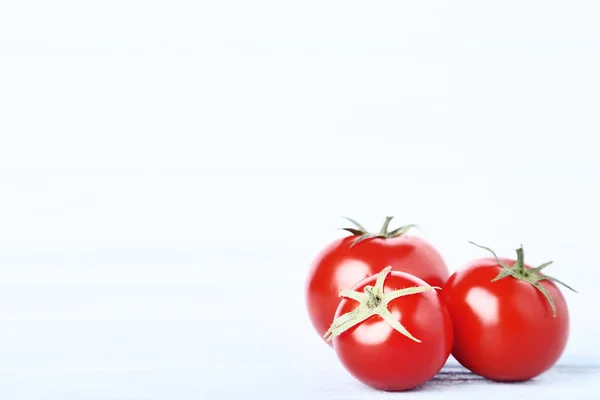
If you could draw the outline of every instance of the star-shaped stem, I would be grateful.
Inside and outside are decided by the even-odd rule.
[[[541,271],[553,263],[552,261],[548,261],[535,268],[525,268],[523,245],[515,250],[517,254],[517,259],[512,267],[501,261],[494,251],[487,247],[482,246],[472,242],[468,242],[491,253],[499,265],[502,269],[498,275],[492,279],[492,283],[510,276],[530,284],[542,293],[549,303],[553,312],[553,317],[556,317],[557,309],[553,298],[547,290],[540,282],[543,280],[549,280],[560,284],[572,291],[578,293],[573,288],[553,277],[543,274]]]
[[[389,302],[400,297],[416,294],[440,288],[429,286],[417,286],[396,290],[388,293],[384,293],[384,285],[386,277],[391,271],[392,267],[388,266],[379,273],[376,281],[375,286],[366,286],[362,292],[354,291],[350,289],[345,289],[340,292],[340,296],[357,301],[359,304],[357,308],[340,316],[334,320],[328,331],[326,332],[325,337],[328,341],[357,325],[374,315],[378,315],[397,331],[403,335],[416,342],[420,343],[421,341],[413,336],[400,322],[394,319],[388,308]]]
[[[358,238],[350,245],[353,247],[364,240],[372,238],[380,238],[387,239],[399,237],[407,232],[410,228],[417,227],[413,224],[402,226],[391,231],[388,231],[390,222],[395,217],[387,216],[379,232],[375,233],[368,232],[367,229],[352,218],[344,217],[356,227],[350,228],[341,228]]]

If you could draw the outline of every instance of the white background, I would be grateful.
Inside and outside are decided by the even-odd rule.
[[[600,6],[595,1],[422,2],[284,1],[7,1],[0,3],[0,373],[2,398],[146,399],[221,398],[287,392],[362,389],[342,369],[311,328],[304,311],[303,284],[312,258],[321,247],[339,235],[346,214],[377,230],[386,215],[395,215],[397,224],[417,223],[426,237],[441,250],[451,270],[483,253],[466,242],[471,239],[509,256],[522,242],[528,263],[556,262],[547,270],[576,288],[580,294],[565,293],[571,312],[571,340],[560,363],[564,366],[595,365],[600,358],[597,290],[600,162],[596,140],[600,125]]]

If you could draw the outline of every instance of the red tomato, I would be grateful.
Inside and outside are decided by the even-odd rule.
[[[335,315],[336,319],[327,333],[327,339],[332,340],[334,349],[343,366],[358,380],[374,388],[390,391],[399,391],[412,389],[426,382],[438,373],[449,357],[452,347],[452,329],[450,317],[435,289],[422,280],[407,273],[391,271],[391,267],[386,267],[380,274],[369,277],[359,282],[350,290],[341,291],[342,300]]]
[[[564,297],[553,281],[563,283],[542,273],[548,262],[535,269],[524,263],[522,246],[517,252],[517,259],[500,258],[490,249],[484,248],[492,253],[493,257],[473,260],[451,276],[442,291],[442,297],[452,317],[454,330],[453,356],[465,367],[477,374],[494,381],[524,381],[535,377],[549,369],[560,357],[566,345],[569,331],[569,314]]]
[[[331,324],[340,301],[339,294],[341,290],[351,287],[358,281],[377,273],[387,266],[392,266],[393,270],[406,272],[416,276],[433,286],[443,286],[449,275],[449,271],[439,252],[430,244],[422,238],[405,234],[411,226],[404,226],[388,233],[388,225],[392,218],[388,216],[381,230],[378,234],[370,234],[356,222],[358,229],[348,229],[353,235],[335,241],[321,251],[313,262],[307,281],[306,294],[307,307],[312,324],[319,335],[323,336]]]

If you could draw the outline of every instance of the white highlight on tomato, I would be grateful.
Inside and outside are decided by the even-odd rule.
[[[375,315],[370,318],[373,320],[379,319],[377,322],[372,322],[368,320],[357,326],[354,333],[357,341],[366,345],[377,345],[386,342],[391,334],[396,330],[378,315]],[[395,310],[391,313],[394,319],[400,321],[401,313],[397,310]]]
[[[486,290],[480,287],[474,287],[468,292],[466,299],[467,302],[478,317],[482,321],[489,324],[493,324],[497,322],[499,317],[499,302],[497,298]]]
[[[352,287],[361,280],[369,276],[370,272],[370,268],[368,264],[362,261],[358,260],[354,260],[350,261],[346,261],[344,266],[336,269],[335,281],[337,288],[341,289],[350,288]]]

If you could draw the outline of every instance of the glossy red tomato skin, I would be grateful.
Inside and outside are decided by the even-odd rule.
[[[388,306],[388,311],[415,337],[422,342],[417,343],[394,329],[378,315],[374,316],[351,328],[333,339],[333,347],[342,365],[357,379],[363,383],[374,388],[387,391],[401,391],[413,389],[434,377],[443,367],[451,352],[453,340],[453,334],[450,317],[438,294],[433,290],[403,297],[391,301]],[[392,271],[385,280],[384,293],[408,287],[426,285],[423,280],[402,272]],[[355,309],[358,303],[348,299],[342,299],[336,312],[336,318]],[[353,289],[362,292],[366,285],[374,286],[378,276],[372,276],[359,282]]]
[[[515,382],[530,380],[548,370],[558,360],[566,346],[569,333],[569,314],[566,302],[561,292],[553,282],[546,280],[541,281],[542,286],[550,293],[557,307],[557,315],[553,317],[551,306],[541,292],[530,284],[510,277],[491,282],[501,270],[494,258],[483,258],[472,261],[451,276],[442,290],[441,295],[452,318],[454,330],[453,356],[465,367],[477,374],[494,381]],[[511,267],[516,260],[504,258],[500,259]]]
[[[339,294],[341,290],[350,288],[361,280],[378,273],[387,266],[392,266],[393,270],[406,272],[422,279],[430,285],[441,287],[449,277],[449,272],[446,264],[438,250],[425,240],[416,236],[403,235],[396,238],[383,239],[379,238],[366,239],[352,247],[349,246],[356,240],[356,236],[350,236],[335,241],[321,251],[314,260],[308,276],[306,288],[306,299],[308,312],[313,326],[317,332],[322,338],[333,321],[336,310],[340,302]]]

